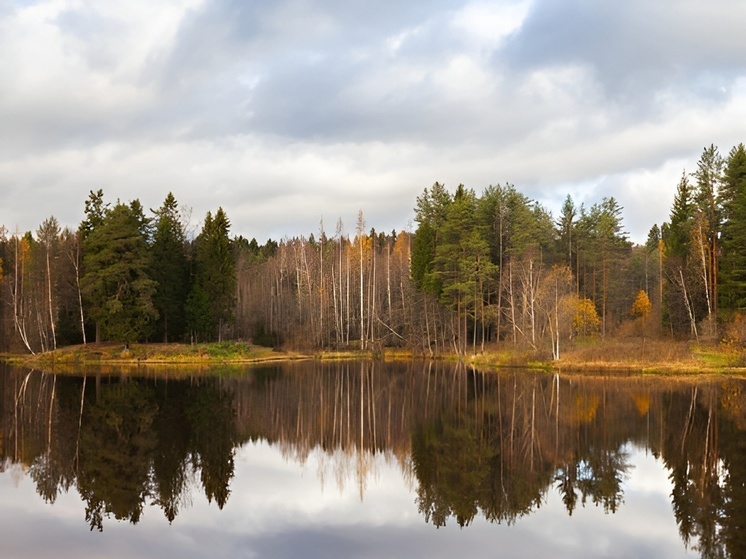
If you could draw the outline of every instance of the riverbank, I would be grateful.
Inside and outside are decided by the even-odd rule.
[[[409,351],[388,349],[376,354],[354,350],[344,351],[290,351],[273,349],[240,342],[229,342],[202,344],[133,344],[127,349],[120,343],[95,343],[67,347],[36,355],[2,355],[4,360],[18,365],[56,371],[75,371],[82,367],[111,366],[133,367],[148,366],[175,366],[201,369],[216,366],[250,364],[308,359],[325,360],[352,359],[372,359],[391,360],[432,358],[449,361],[461,361],[482,369],[525,368],[564,372],[615,372],[653,374],[717,374],[746,375],[746,353],[743,349],[722,344],[693,344],[675,341],[607,340],[595,339],[569,344],[558,361],[552,361],[551,355],[538,351],[519,350],[512,347],[486,347],[484,352],[462,356],[454,354],[427,356]]]
[[[245,364],[313,358],[315,356],[299,352],[278,351],[273,349],[239,342],[229,342],[202,344],[153,343],[133,344],[126,348],[122,343],[106,342],[64,347],[54,351],[30,355],[3,355],[5,360],[14,364],[30,367],[62,369],[68,367],[106,365],[136,366],[141,365],[172,365],[201,367],[225,364]]]

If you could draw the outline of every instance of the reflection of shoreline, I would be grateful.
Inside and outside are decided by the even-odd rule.
[[[537,509],[550,490],[557,489],[569,514],[586,503],[615,513],[622,504],[628,444],[642,446],[664,462],[675,490],[671,499],[684,542],[697,538],[712,550],[726,544],[719,535],[708,540],[706,534],[727,534],[727,522],[736,530],[742,521],[735,481],[746,478],[741,472],[744,452],[739,443],[746,425],[744,383],[736,380],[701,383],[661,378],[568,377],[523,371],[484,375],[446,364],[349,362],[335,363],[308,362],[251,368],[241,377],[178,380],[128,377],[59,377],[13,370],[2,376],[1,414],[3,467],[23,463],[44,501],[53,502],[60,492],[75,486],[87,504],[85,515],[92,527],[101,528],[106,517],[138,522],[145,502],[154,502],[172,522],[197,488],[221,508],[230,498],[236,447],[249,441],[267,441],[288,461],[319,464],[317,475],[323,487],[333,483],[341,488],[353,481],[361,499],[379,464],[397,464],[409,485],[416,487],[418,509],[428,521],[440,527],[450,521],[467,526],[476,516],[509,524]],[[724,506],[735,511],[722,519]]]

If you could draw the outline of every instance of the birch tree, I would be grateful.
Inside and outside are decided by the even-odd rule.
[[[37,230],[37,237],[42,248],[44,257],[45,280],[46,286],[45,292],[46,298],[48,324],[52,342],[51,349],[54,350],[57,348],[57,340],[55,328],[58,316],[57,291],[58,282],[57,271],[57,262],[59,258],[59,243],[60,227],[56,218],[52,216],[44,221]]]
[[[713,144],[704,149],[693,175],[696,181],[696,188],[695,199],[698,209],[698,243],[703,265],[704,284],[708,310],[707,318],[714,330],[717,318],[718,298],[718,272],[719,240],[721,221],[721,211],[718,203],[719,189],[721,185],[724,162],[718,150]]]

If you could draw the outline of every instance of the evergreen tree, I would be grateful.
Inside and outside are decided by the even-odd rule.
[[[661,235],[664,247],[666,286],[664,293],[665,316],[673,333],[682,335],[688,332],[693,338],[697,336],[696,321],[706,314],[706,307],[701,269],[701,258],[693,258],[699,251],[697,245],[694,232],[697,226],[698,207],[695,201],[695,188],[690,184],[687,173],[683,172],[677,188],[670,214],[669,223],[664,223],[661,229]]]
[[[159,314],[157,327],[164,342],[181,338],[185,330],[185,309],[187,297],[189,293],[189,271],[185,248],[185,235],[177,202],[172,193],[169,193],[160,208],[154,212],[155,220],[151,252],[153,265],[151,275],[157,284],[153,302]]]
[[[476,197],[473,191],[460,184],[448,209],[446,219],[441,230],[441,239],[436,248],[435,271],[442,286],[441,301],[456,312],[457,332],[457,346],[463,353],[467,344],[467,319],[470,314],[473,321],[472,335],[476,334],[478,313],[483,302],[483,289],[495,272],[489,257],[489,246],[475,220],[476,206]]]
[[[423,221],[418,227],[412,239],[411,272],[412,279],[416,287],[420,290],[434,293],[438,293],[440,289],[437,284],[433,275],[433,265],[435,256],[436,240],[436,232],[429,221]]]
[[[573,249],[575,221],[577,212],[572,199],[568,194],[562,206],[560,216],[557,222],[559,236],[560,254],[564,254],[564,263],[568,266],[572,267],[573,261]]]
[[[147,244],[143,232],[144,219],[138,202],[128,206],[120,202],[106,212],[101,223],[90,231],[86,239],[84,260],[85,273],[81,281],[83,293],[89,304],[89,314],[102,329],[102,333],[106,338],[128,344],[144,337],[149,331],[150,322],[158,316],[152,302],[156,283],[148,276],[151,268]]]
[[[413,281],[418,288],[436,295],[440,294],[442,286],[435,272],[434,261],[436,257],[436,251],[441,230],[447,218],[449,208],[452,202],[451,196],[442,184],[437,182],[429,189],[425,189],[422,195],[418,197],[415,209],[415,219],[419,224],[412,241],[412,259],[411,272]]]
[[[691,231],[694,226],[695,207],[694,202],[694,191],[684,170],[678,185],[671,210],[669,222],[666,233],[663,237],[667,256],[675,256],[685,261],[688,257],[690,252],[691,236]]]
[[[594,204],[587,213],[581,205],[581,209],[578,226],[579,257],[583,262],[582,276],[579,280],[582,296],[593,300],[600,310],[602,331],[603,336],[607,333],[613,317],[618,320],[627,314],[627,295],[624,290],[623,275],[619,273],[620,265],[625,262],[630,253],[631,245],[623,228],[621,215],[622,209],[613,197],[603,199],[600,204]]]
[[[447,218],[448,212],[452,197],[443,184],[436,182],[429,190],[426,188],[421,196],[417,197],[415,211],[415,219],[420,223],[429,222],[435,230],[438,230],[444,223]]]
[[[229,235],[230,223],[222,207],[216,211],[214,218],[208,211],[201,232],[195,241],[195,258],[196,262],[195,279],[189,301],[188,315],[191,317],[190,326],[195,333],[201,332],[199,326],[195,321],[202,306],[206,303],[208,314],[200,318],[201,324],[208,325],[208,331],[201,333],[221,342],[227,326],[233,321],[236,296],[236,278],[235,259],[232,245]]]
[[[658,249],[661,238],[661,230],[657,224],[653,224],[653,225],[649,231],[646,241],[645,246],[648,252],[651,252]]]
[[[90,191],[88,199],[85,201],[84,212],[86,216],[80,226],[80,230],[84,241],[91,232],[102,224],[109,209],[109,203],[104,203],[103,190],[99,188],[98,192]]]
[[[84,206],[85,217],[79,227],[80,242],[82,243],[83,254],[92,253],[95,249],[87,240],[93,232],[101,227],[110,209],[110,205],[104,202],[104,197],[103,190],[100,189],[95,192],[91,190]],[[85,257],[83,257],[81,264],[80,276],[81,288],[81,297],[86,298],[84,302],[86,307],[90,306],[90,302],[85,294],[82,293],[82,279],[85,275]],[[101,341],[101,324],[95,323],[95,342]],[[89,327],[88,321],[91,315],[87,313],[82,329],[84,330],[83,337],[86,338],[85,330]]]

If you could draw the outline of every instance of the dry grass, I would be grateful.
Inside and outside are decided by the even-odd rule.
[[[643,343],[640,338],[628,338],[630,339],[596,340],[575,344],[564,352],[558,366],[564,369],[609,369],[667,373],[689,373],[740,372],[744,364],[744,351],[717,344],[695,344],[681,341],[661,340],[647,340]]]
[[[614,340],[602,340],[598,339],[575,344],[564,351],[562,355],[562,360],[572,363],[618,363],[623,364],[674,363],[682,365],[696,364],[697,359],[688,343],[667,341],[642,341],[638,339]]]
[[[595,338],[575,341],[562,347],[561,360],[552,361],[550,352],[502,345],[489,347],[484,353],[462,357],[454,355],[437,355],[436,359],[466,361],[480,368],[526,367],[553,370],[586,372],[619,371],[674,374],[713,373],[746,374],[746,353],[740,344],[694,344],[676,341],[646,340],[644,344],[640,338],[608,339]],[[368,359],[373,357],[390,361],[420,359],[426,356],[412,354],[409,350],[387,348],[378,355],[357,351],[331,351],[310,353],[279,351],[240,342],[225,342],[214,344],[134,344],[126,349],[122,344],[108,343],[66,347],[53,352],[20,359],[16,356],[6,356],[6,360],[36,368],[77,371],[91,367],[101,370],[110,367],[134,369],[152,365],[164,370],[169,368],[194,371],[223,367],[235,368],[243,364],[311,358],[322,360]]]
[[[525,367],[568,372],[626,372],[658,374],[710,374],[715,373],[746,374],[746,351],[740,347],[723,344],[696,344],[682,341],[662,340],[644,340],[631,338],[617,338],[576,340],[561,347],[561,359],[553,362],[550,352],[508,347],[490,347],[483,354],[467,357],[468,361],[475,366],[485,368]]]

